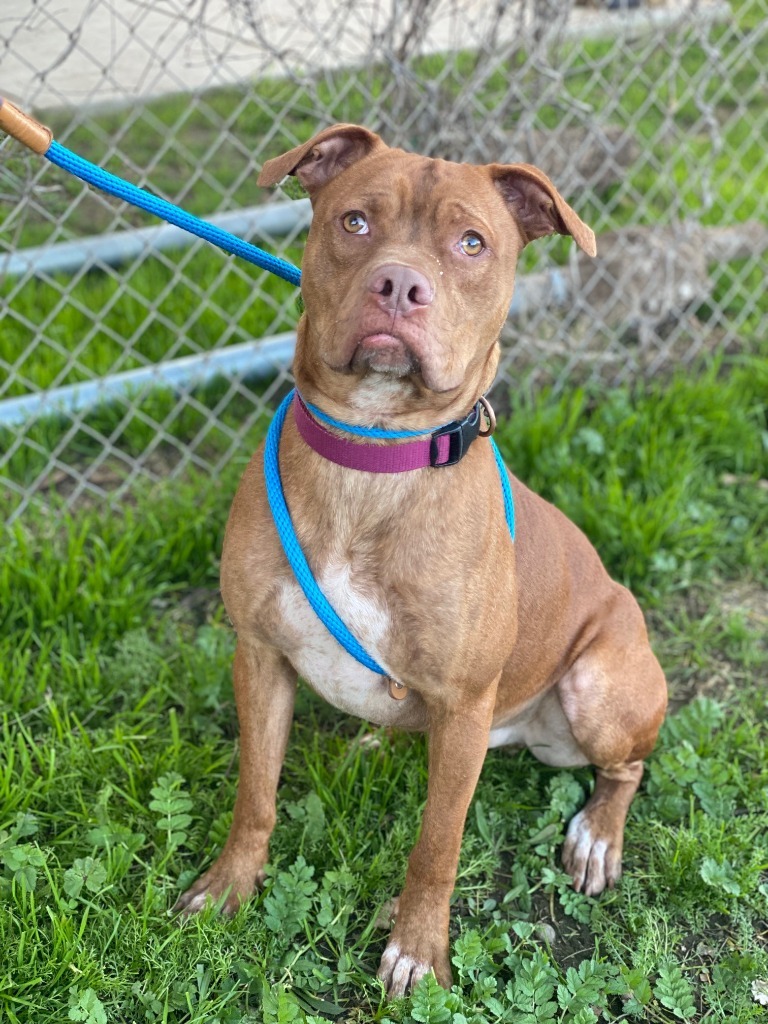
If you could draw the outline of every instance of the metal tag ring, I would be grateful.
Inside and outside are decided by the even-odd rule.
[[[494,432],[496,428],[496,417],[494,411],[489,402],[483,395],[478,400],[485,414],[488,425],[486,429],[481,429],[478,436],[483,437],[490,437]]]

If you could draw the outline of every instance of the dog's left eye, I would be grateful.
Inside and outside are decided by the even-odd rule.
[[[363,214],[358,211],[352,211],[345,214],[341,221],[346,232],[357,234],[364,234],[368,233],[369,229],[367,221]]]
[[[481,237],[474,232],[465,232],[459,243],[460,250],[469,256],[477,256],[484,250],[485,246]]]

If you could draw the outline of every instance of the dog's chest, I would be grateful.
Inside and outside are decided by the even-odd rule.
[[[330,633],[312,609],[297,583],[290,579],[282,584],[278,596],[280,646],[301,676],[318,694],[339,709],[380,725],[404,724],[409,716],[408,700],[396,701],[390,696],[388,680],[366,668],[348,653]],[[332,561],[316,577],[318,586],[342,620],[372,658],[381,664],[391,626],[391,617],[384,601],[379,594],[352,585],[350,565]]]

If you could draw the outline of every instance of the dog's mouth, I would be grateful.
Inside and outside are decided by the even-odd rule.
[[[371,371],[382,373],[398,378],[409,376],[420,371],[420,362],[410,347],[399,337],[389,333],[380,332],[364,336],[356,345],[353,351],[349,366],[352,371],[360,372]]]
[[[371,325],[349,340],[338,360],[326,356],[324,360],[329,368],[341,374],[353,374],[370,384],[389,382],[392,386],[398,381],[402,386],[442,394],[454,391],[461,385],[462,377],[457,374],[456,367],[442,365],[446,362],[436,359],[435,353],[429,351],[429,346],[418,339],[407,339],[389,329],[377,329],[379,325]]]

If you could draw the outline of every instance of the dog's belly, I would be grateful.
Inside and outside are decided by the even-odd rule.
[[[388,680],[364,667],[335,640],[312,609],[300,588],[294,581],[287,581],[280,588],[278,600],[281,615],[280,646],[302,678],[321,696],[336,708],[379,725],[396,725],[407,727],[415,717],[413,703],[409,696],[399,702],[390,696]],[[381,664],[381,651],[390,628],[390,619],[386,608],[374,597],[352,589],[348,565],[333,564],[316,577],[319,587],[339,615],[370,656]]]
[[[546,764],[555,767],[576,767],[590,764],[589,760],[578,747],[561,704],[557,689],[551,688],[537,697],[515,716],[492,726],[489,739],[489,748],[508,745],[528,748],[535,757]]]

